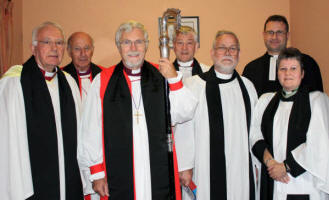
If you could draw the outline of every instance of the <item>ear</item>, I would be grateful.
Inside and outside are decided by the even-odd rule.
[[[34,46],[31,42],[30,46],[32,54],[35,55],[36,46]]]
[[[304,69],[302,69],[301,79],[302,78],[303,80],[304,76]]]
[[[72,52],[70,48],[65,49],[67,50],[67,53],[70,58],[72,58]]]
[[[266,36],[266,32],[264,30],[262,33],[264,40]]]
[[[290,32],[287,32],[286,34],[287,42],[289,40]]]
[[[197,51],[200,47],[199,43],[197,41],[195,44],[195,48]]]
[[[213,57],[215,52],[213,48],[212,49],[211,47],[210,52],[211,57]]]

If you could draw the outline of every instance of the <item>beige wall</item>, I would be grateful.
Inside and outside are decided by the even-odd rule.
[[[200,16],[201,47],[196,56],[200,61],[211,66],[209,52],[213,38],[217,30],[222,29],[226,29],[234,31],[240,39],[241,47],[241,55],[238,69],[239,73],[249,61],[263,54],[265,50],[262,38],[263,23],[270,14],[280,14],[285,15],[289,20],[290,16],[289,1],[283,0],[255,0],[251,1],[239,0],[226,1],[220,0],[209,0],[205,1],[189,0],[142,0],[138,1],[134,0],[72,0],[68,1],[64,0],[50,1],[38,0],[23,1],[23,56],[25,61],[31,54],[30,48],[31,36],[31,31],[33,27],[47,20],[55,21],[62,25],[67,35],[77,31],[85,31],[91,34],[95,41],[94,62],[105,66],[109,66],[117,63],[120,59],[119,55],[115,46],[114,37],[115,32],[120,23],[130,19],[134,19],[143,23],[149,31],[150,37],[150,43],[147,55],[147,59],[156,63],[159,57],[158,40],[158,24],[157,20],[163,13],[166,9],[172,7],[181,9],[182,16]],[[66,54],[62,64],[64,65],[70,61]],[[175,57],[171,55],[171,60]]]
[[[329,28],[328,24],[329,14],[328,10],[329,6],[329,0],[319,0],[315,1],[303,0],[291,0],[291,44],[299,49],[304,52],[312,56],[317,62],[319,64],[322,76],[324,88],[327,94],[329,94],[329,70],[328,66],[329,60]]]

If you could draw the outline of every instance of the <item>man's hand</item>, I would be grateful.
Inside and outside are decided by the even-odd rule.
[[[179,176],[180,182],[182,186],[186,186],[187,187],[190,183],[192,180],[193,170],[191,169],[187,170],[184,171],[180,172],[179,171]]]
[[[177,77],[177,73],[172,63],[166,58],[160,58],[159,63],[159,70],[162,75],[167,79],[169,78],[173,78]]]
[[[101,197],[108,196],[109,196],[108,186],[106,178],[101,178],[103,179],[94,180],[93,183],[93,190],[98,193]]]

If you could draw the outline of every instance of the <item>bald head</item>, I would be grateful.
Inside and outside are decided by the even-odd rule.
[[[89,34],[82,32],[74,32],[68,39],[68,46],[67,48],[69,56],[72,58],[72,61],[76,69],[81,72],[84,72],[88,70],[90,66],[91,61],[93,54],[94,47],[93,44],[93,40]]]

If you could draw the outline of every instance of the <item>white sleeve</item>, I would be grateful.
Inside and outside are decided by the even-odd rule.
[[[178,163],[178,169],[179,171],[183,171],[194,168],[195,154],[195,119],[193,119],[197,116],[193,116],[192,120],[181,123],[177,123],[174,128],[174,134],[176,150],[177,157]],[[202,86],[198,84],[194,84],[194,83],[198,83],[199,79],[197,79],[194,77],[190,77],[186,79],[185,78],[185,83],[189,91],[193,96],[192,98],[196,100],[197,102],[198,96],[200,92]]]
[[[26,199],[34,194],[31,169],[30,164],[26,122],[24,99],[19,75],[15,77],[5,77],[0,80],[0,125],[1,129],[0,140],[0,156],[1,160],[0,165],[0,192],[2,196],[1,199],[18,200]],[[8,72],[13,69],[12,67]]]
[[[182,80],[182,76],[181,72],[176,72],[178,73],[178,77],[173,81],[169,79],[168,82],[169,82],[170,90],[169,96],[170,102],[171,117],[172,125],[174,125],[178,123],[182,123],[188,121],[192,119],[194,115],[196,107],[198,103],[197,99],[194,97],[192,93],[187,87],[183,86]]]
[[[250,139],[249,137],[250,143],[250,148],[252,149],[256,142],[264,139],[261,130],[261,125],[263,114],[268,104],[273,97],[275,93],[267,93],[263,95],[262,95],[258,101],[254,110],[253,115],[251,122],[250,133]]]
[[[297,163],[314,176],[314,184],[316,187],[324,192],[329,194],[329,128],[329,99],[327,95],[323,93],[319,92],[310,93],[311,113],[312,111],[309,127],[308,129],[306,142],[302,144],[292,151],[292,154]]]
[[[91,174],[90,168],[102,163],[103,161],[102,121],[102,108],[100,96],[100,75],[97,75],[92,83],[91,87],[88,92],[88,96],[84,105],[81,121],[78,132],[78,151],[77,155],[80,169],[83,175],[83,178],[87,184],[86,188],[84,188],[84,193],[88,194],[93,192],[92,188],[87,185],[91,186],[91,181],[99,179],[105,177],[104,171],[100,171],[97,173]]]
[[[179,172],[194,168],[195,145],[194,138],[195,138],[194,133],[194,121],[193,119],[184,123],[178,124],[174,127],[174,135],[176,151],[178,163],[178,170]]]

